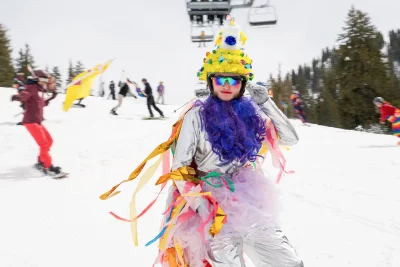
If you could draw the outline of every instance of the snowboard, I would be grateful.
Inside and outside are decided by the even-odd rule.
[[[43,168],[41,165],[37,164],[36,163],[33,167],[37,170],[42,172],[45,176],[48,176],[54,179],[59,179],[66,178],[70,175],[68,174],[70,173],[62,171],[58,174],[48,174],[44,173]]]
[[[71,107],[83,108],[87,107],[83,104],[75,103],[73,103]],[[63,103],[64,105],[64,102]]]
[[[142,120],[163,120],[168,119],[168,117],[142,117]]]
[[[60,179],[67,178],[69,175],[69,173],[65,172],[60,172],[62,173],[51,175],[47,175],[54,179]]]

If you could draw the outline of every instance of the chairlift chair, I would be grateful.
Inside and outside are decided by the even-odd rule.
[[[238,8],[251,7],[254,1],[255,0],[228,0],[231,7],[234,8]]]
[[[226,1],[197,1],[187,0],[187,11],[192,23],[191,28],[191,38],[192,42],[202,43],[203,42],[214,42],[214,32],[213,25],[218,27],[220,23],[216,23],[216,20],[229,14],[231,10],[229,3],[230,0]],[[199,24],[198,22],[204,22],[209,24],[205,26]],[[202,32],[205,34],[202,37]]]
[[[187,12],[190,18],[192,24],[191,27],[191,38],[192,42],[214,42],[214,36],[213,23],[215,27],[222,26],[221,20],[221,16],[225,17],[230,14],[232,9],[239,8],[250,8],[248,15],[248,20],[251,27],[265,27],[277,24],[277,16],[275,8],[269,4],[269,0],[234,0],[220,1],[216,0],[210,1],[204,1],[186,0]],[[208,26],[199,25],[199,22],[208,22]],[[261,1],[265,3],[255,5],[255,2],[259,3]],[[202,36],[202,31],[206,34]]]
[[[190,16],[197,15],[227,15],[231,12],[231,8],[229,2],[230,1],[191,1],[187,2],[187,11]]]
[[[267,4],[255,6],[250,8],[248,16],[248,19],[250,26],[255,27],[265,27],[278,24],[277,23],[277,16],[275,7],[268,4],[267,2]]]
[[[195,86],[194,90],[196,97],[205,97],[209,96],[210,92],[207,87],[207,85],[206,83],[201,81],[201,82],[196,83]]]

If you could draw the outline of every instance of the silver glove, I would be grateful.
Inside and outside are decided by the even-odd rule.
[[[246,88],[250,95],[258,105],[264,104],[269,98],[268,91],[269,90],[265,87],[264,86],[249,82],[246,87]]]

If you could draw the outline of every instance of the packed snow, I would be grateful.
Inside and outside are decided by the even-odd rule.
[[[124,217],[129,217],[129,206],[137,181],[126,183],[120,187],[122,192],[117,196],[105,201],[100,200],[99,196],[121,181],[127,178],[133,169],[160,143],[168,138],[172,125],[179,113],[172,112],[179,106],[159,105],[169,120],[140,120],[148,114],[144,98],[135,99],[127,97],[118,112],[121,116],[113,116],[108,113],[117,102],[96,97],[88,97],[82,102],[87,108],[71,108],[67,113],[61,110],[64,94],[61,94],[45,108],[45,125],[55,141],[51,151],[54,163],[72,174],[67,179],[55,180],[44,176],[31,166],[37,161],[38,147],[24,126],[15,125],[22,119],[20,104],[9,100],[15,89],[0,88],[0,205],[2,214],[0,222],[0,267],[43,267],[98,266],[139,267],[152,266],[157,253],[157,246],[144,247],[145,243],[157,236],[166,193],[162,195],[153,208],[139,220],[139,247],[133,247],[129,223],[118,221],[107,213],[111,211]],[[282,216],[283,229],[303,260],[306,267],[345,267],[349,266],[378,267],[400,267],[400,147],[395,146],[396,138],[392,136],[358,132],[313,125],[306,127],[297,120],[292,120],[300,136],[300,142],[284,153],[288,162],[288,170],[294,170],[296,174],[286,175],[279,184],[284,204]],[[138,196],[138,211],[143,208],[157,195],[159,188],[153,185],[158,177],[154,177]],[[264,167],[274,179],[276,172],[267,161]]]

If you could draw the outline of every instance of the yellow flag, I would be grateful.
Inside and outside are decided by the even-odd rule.
[[[83,72],[74,77],[71,83],[67,86],[67,90],[63,108],[64,111],[68,111],[71,106],[75,100],[89,96],[94,80],[98,75],[103,73],[109,66],[113,60],[106,61],[106,63],[97,65],[93,68]]]

